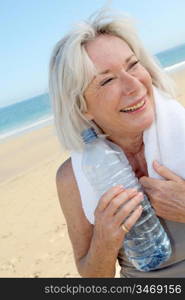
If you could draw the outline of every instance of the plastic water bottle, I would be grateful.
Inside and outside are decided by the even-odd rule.
[[[85,148],[83,153],[82,168],[88,180],[93,187],[99,198],[110,188],[121,183],[126,189],[130,188],[134,188],[143,193],[142,187],[134,173],[124,153],[121,148],[107,140],[104,135],[97,135],[93,128],[88,128],[82,132],[82,137],[85,144]],[[141,203],[143,210],[140,217],[130,231],[126,234],[123,247],[126,254],[130,262],[140,271],[149,271],[158,268],[163,263],[168,260],[171,254],[171,247],[169,239],[164,229],[150,204],[150,202],[145,194]]]

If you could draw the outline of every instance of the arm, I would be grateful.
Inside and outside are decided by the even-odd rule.
[[[130,192],[119,188],[114,187],[101,198],[95,212],[95,225],[90,224],[84,215],[79,192],[73,172],[70,159],[61,166],[57,172],[56,179],[57,188],[60,204],[66,220],[69,235],[73,248],[76,265],[79,273],[83,277],[115,277],[115,266],[118,253],[124,238],[125,233],[121,227],[122,220],[137,206],[142,197],[138,200],[135,191]],[[131,228],[141,214],[141,209],[136,208],[131,217],[128,218],[127,223],[128,228]],[[115,213],[122,204],[132,197],[133,200],[120,209],[115,217]]]
[[[185,180],[178,176],[173,172],[166,167],[158,164],[155,160],[153,166],[155,170],[158,174],[165,179],[162,180],[151,178],[145,176],[140,178],[140,182],[143,186],[150,200],[152,205],[156,211],[157,215],[163,218],[171,221],[185,223]]]
[[[105,253],[105,249],[98,249],[100,245],[97,245],[96,240],[92,241],[93,233],[93,225],[89,223],[83,211],[79,192],[74,176],[70,160],[68,160],[57,170],[56,180],[58,195],[60,203],[67,225],[69,236],[72,244],[76,266],[79,273],[82,277],[101,277],[105,276],[110,277],[114,277],[115,269],[116,253]]]

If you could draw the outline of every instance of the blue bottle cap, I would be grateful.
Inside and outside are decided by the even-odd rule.
[[[97,138],[97,134],[94,129],[95,128],[92,127],[88,128],[82,131],[81,135],[84,142],[85,143],[89,143],[96,139]]]

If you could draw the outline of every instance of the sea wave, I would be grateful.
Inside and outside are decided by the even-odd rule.
[[[168,67],[165,67],[164,69],[169,72],[172,72],[180,70],[185,68],[185,61],[182,61],[182,62],[172,65]]]
[[[34,129],[42,127],[49,125],[53,123],[53,116],[51,116],[46,118],[45,118],[38,121],[30,124],[26,126],[24,126],[17,128],[14,130],[8,131],[5,133],[4,134],[0,134],[0,142],[4,141],[6,139],[11,138],[11,137],[20,135],[25,132],[32,131]]]

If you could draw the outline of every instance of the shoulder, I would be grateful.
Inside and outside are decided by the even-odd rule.
[[[60,166],[59,167],[56,173],[56,183],[58,195],[61,207],[63,211],[65,216],[69,212],[70,216],[73,211],[77,212],[82,216],[80,217],[85,217],[82,206],[80,194],[75,177],[72,166],[71,158],[69,158]]]
[[[71,158],[68,158],[65,162],[61,164],[57,170],[56,175],[56,183],[59,184],[63,183],[67,182],[66,183],[74,179],[74,176],[72,167]]]
[[[79,191],[77,185],[73,170],[72,165],[71,158],[68,158],[65,162],[61,164],[57,170],[56,175],[56,182],[57,190],[60,197],[61,193],[62,193],[63,199],[66,195],[68,196],[70,192],[70,196],[75,195],[76,197],[80,197]]]

